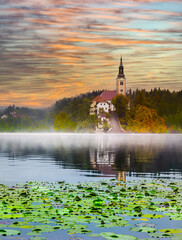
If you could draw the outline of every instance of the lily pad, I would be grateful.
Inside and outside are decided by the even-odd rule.
[[[159,231],[161,232],[168,233],[182,233],[182,229],[160,229]]]
[[[182,220],[181,209],[182,209],[181,200],[182,183],[178,182],[174,184],[174,182],[157,180],[151,183],[145,180],[140,180],[121,184],[116,181],[112,181],[75,184],[68,184],[64,182],[54,183],[43,183],[34,182],[17,185],[11,188],[4,185],[0,185],[0,196],[1,200],[0,205],[0,229],[2,231],[8,228],[14,230],[14,228],[22,229],[25,234],[30,235],[32,239],[41,239],[43,233],[50,233],[50,237],[54,238],[53,232],[62,229],[66,230],[70,234],[86,234],[88,236],[93,236],[88,228],[90,224],[97,233],[97,236],[107,239],[137,239],[134,236],[111,233],[106,233],[98,234],[102,230],[97,227],[108,228],[114,228],[110,231],[113,231],[124,228],[131,223],[136,225],[131,227],[131,235],[139,235],[140,232],[148,233],[149,238],[167,238],[176,237],[180,238],[178,231],[174,232],[161,229],[158,233],[153,223],[161,221],[164,216],[166,221],[171,220],[171,226],[175,226],[173,220]],[[7,221],[4,219],[11,219]]]
[[[120,234],[117,234],[109,232],[104,232],[99,235],[105,238],[105,239],[112,240],[116,239],[119,240],[137,240],[137,238],[133,236]]]
[[[158,230],[152,227],[133,227],[135,228],[131,228],[130,231],[144,232],[148,233],[155,232]]]
[[[173,235],[169,233],[165,233],[151,232],[153,233],[148,233],[149,236],[157,238],[167,238],[172,236]]]
[[[7,229],[0,229],[0,235],[3,236],[8,236],[19,235],[22,233],[20,231]]]
[[[159,219],[165,217],[163,215],[155,214],[146,214],[141,216],[145,218],[155,219]]]

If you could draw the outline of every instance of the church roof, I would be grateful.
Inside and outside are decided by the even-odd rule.
[[[107,100],[111,101],[113,97],[117,97],[115,96],[117,95],[115,90],[107,90],[103,91],[101,95],[100,94],[101,98],[104,98],[102,99]]]
[[[96,101],[96,103],[102,102],[106,102],[99,94],[95,99],[91,100],[93,101],[91,102]]]

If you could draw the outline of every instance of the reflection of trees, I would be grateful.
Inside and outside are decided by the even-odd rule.
[[[126,178],[126,171],[130,175],[138,175],[147,173],[152,176],[159,176],[163,172],[169,173],[173,169],[178,169],[177,172],[180,172],[182,169],[182,150],[177,146],[172,144],[170,145],[164,141],[158,142],[158,144],[154,144],[152,141],[140,142],[142,143],[131,144],[128,142],[122,145],[114,145],[108,146],[103,144],[103,142],[98,142],[95,149],[90,151],[90,161],[93,168],[99,170],[105,176],[116,176],[116,178],[122,180]]]
[[[157,177],[163,172],[169,173],[171,171],[181,172],[182,168],[182,148],[181,148],[175,144],[168,144],[171,142],[161,141],[155,144],[153,140],[148,141],[144,137],[143,141],[136,142],[132,142],[130,138],[122,142],[114,138],[112,142],[110,137],[108,142],[103,138],[93,138],[94,142],[85,138],[81,142],[77,138],[69,142],[69,135],[66,140],[62,137],[61,141],[54,142],[49,139],[49,144],[41,142],[33,142],[32,144],[21,142],[17,139],[17,141],[0,141],[0,153],[4,153],[9,160],[16,161],[17,158],[22,160],[31,159],[32,155],[34,160],[41,161],[48,161],[63,168],[73,168],[83,170],[95,170],[101,173],[101,176],[112,176],[118,179],[125,179],[126,175],[138,175],[147,173],[152,174],[156,174]]]
[[[85,170],[86,169],[92,169],[92,167],[89,160],[90,158],[89,152],[89,148],[83,147],[85,148],[72,148],[60,147],[56,149],[51,153],[51,154],[56,164],[66,168],[76,168]]]

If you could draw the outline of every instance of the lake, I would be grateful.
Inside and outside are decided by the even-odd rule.
[[[34,133],[1,133],[0,139],[0,239],[42,240],[46,239],[51,240],[98,240],[109,239],[127,240],[156,239],[177,240],[182,239],[182,232],[181,228],[182,220],[182,207],[181,203],[182,181],[182,135],[178,134],[89,134]]]
[[[98,135],[94,134],[71,134],[49,133],[2,133],[0,137],[0,183],[11,185],[28,181],[66,181],[72,183],[76,182],[95,181],[99,179],[114,178],[126,181],[137,178],[164,178],[182,180],[182,134],[138,134],[102,134]]]

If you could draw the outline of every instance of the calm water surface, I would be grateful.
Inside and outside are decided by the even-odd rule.
[[[166,134],[168,135],[152,134],[143,135],[137,134],[110,135],[104,134],[100,135],[92,134],[65,134],[43,133],[15,133],[5,134],[0,134],[0,183],[11,185],[22,182],[29,181],[58,181],[77,182],[94,181],[103,178],[115,178],[127,181],[134,178],[165,178],[182,180],[182,134]]]

